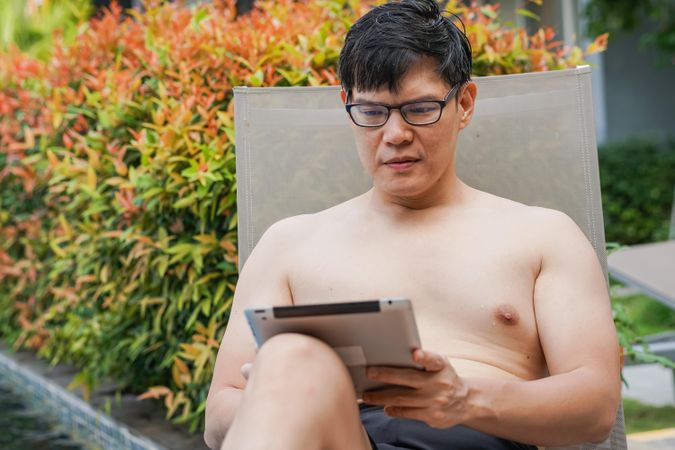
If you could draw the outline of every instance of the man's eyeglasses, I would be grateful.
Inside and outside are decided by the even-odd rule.
[[[408,124],[416,126],[423,125],[430,125],[439,121],[443,110],[448,103],[455,95],[458,91],[460,85],[458,84],[450,90],[443,100],[425,101],[421,101],[401,104],[396,106],[392,106],[375,103],[349,103],[345,105],[346,110],[354,123],[358,126],[365,127],[379,127],[384,125],[390,116],[392,110],[397,109],[400,111],[402,117]]]

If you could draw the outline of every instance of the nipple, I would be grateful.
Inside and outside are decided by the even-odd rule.
[[[505,325],[516,325],[519,320],[519,316],[517,311],[512,305],[508,304],[500,304],[495,310],[494,314],[497,320],[501,323]]]

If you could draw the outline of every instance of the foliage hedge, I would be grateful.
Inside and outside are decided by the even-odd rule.
[[[227,321],[237,276],[236,191],[232,91],[233,85],[272,86],[337,84],[335,65],[343,37],[350,24],[374,3],[366,0],[263,1],[248,15],[236,17],[233,0],[213,2],[188,9],[172,2],[148,1],[143,14],[133,11],[125,17],[117,6],[84,27],[70,45],[56,39],[52,56],[45,64],[13,48],[0,55],[0,335],[18,347],[34,349],[54,364],[64,360],[82,369],[74,384],[88,391],[105,377],[115,377],[121,385],[148,398],[163,398],[168,417],[200,428],[215,355]],[[466,6],[454,1],[447,5],[463,19],[473,46],[476,75],[560,69],[582,63],[583,51],[554,41],[554,30],[543,29],[528,37],[524,30],[506,27],[498,21],[498,6]],[[602,50],[606,36],[601,36],[586,52]]]
[[[599,160],[606,240],[627,245],[649,242],[668,240],[675,185],[675,140],[662,141],[642,139],[633,139],[625,141],[601,146],[599,150]]]
[[[41,59],[46,59],[50,55],[53,41],[52,35],[55,31],[65,42],[71,42],[76,34],[78,26],[89,18],[93,10],[91,0],[60,0],[56,1],[44,0],[1,0],[0,5],[0,50],[6,50],[9,44],[15,44],[25,52]]]

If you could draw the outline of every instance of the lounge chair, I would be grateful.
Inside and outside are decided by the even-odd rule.
[[[470,126],[460,134],[457,157],[458,173],[463,180],[474,187],[528,204],[553,208],[563,211],[575,220],[593,245],[606,272],[606,257],[591,92],[590,67],[560,71],[477,78],[478,98],[475,116]],[[243,265],[262,233],[275,221],[293,215],[318,211],[365,192],[370,186],[369,178],[361,169],[347,117],[340,102],[337,87],[300,88],[235,88],[235,111],[238,190],[239,262]],[[622,408],[618,409],[613,432],[607,442],[573,447],[579,449],[626,449]]]
[[[616,279],[648,295],[654,299],[671,308],[675,309],[675,191],[671,217],[669,240],[660,242],[637,245],[621,249],[611,254],[608,258],[608,271]],[[669,359],[675,362],[675,330],[642,337],[648,345],[650,352]],[[639,345],[634,347],[638,351],[643,351],[643,346]],[[627,361],[627,364],[639,364],[639,361]],[[675,383],[675,369],[673,369],[673,380]]]

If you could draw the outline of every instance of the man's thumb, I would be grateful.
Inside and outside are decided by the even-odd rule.
[[[245,363],[241,366],[240,371],[243,377],[247,380],[248,380],[250,373],[252,369],[252,364],[250,363]]]

